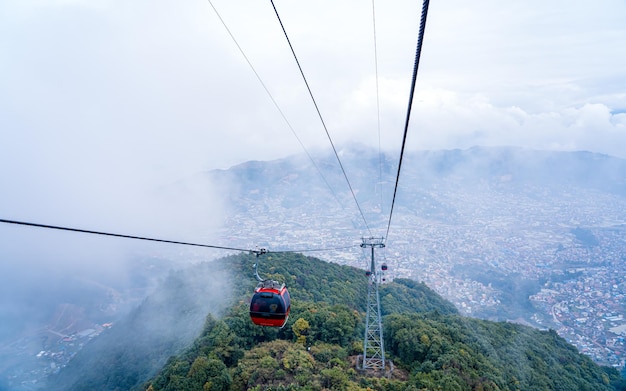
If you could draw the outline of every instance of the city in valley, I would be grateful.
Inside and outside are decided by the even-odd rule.
[[[65,303],[58,306],[49,323],[42,327],[24,331],[20,337],[0,347],[0,361],[2,365],[0,372],[6,376],[5,380],[13,389],[20,390],[35,389],[39,387],[39,382],[49,375],[59,373],[87,343],[99,336],[105,329],[113,327],[113,323],[95,323],[86,318],[84,308]]]

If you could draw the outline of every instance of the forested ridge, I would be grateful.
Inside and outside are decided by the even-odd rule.
[[[209,315],[199,338],[182,354],[170,357],[167,363],[157,375],[137,389],[150,390],[391,390],[625,390],[617,370],[598,366],[551,330],[543,331],[512,323],[483,321],[460,316],[454,307],[423,284],[402,278],[383,285],[380,290],[381,304],[384,317],[384,335],[387,359],[392,360],[395,371],[380,377],[358,371],[355,367],[356,356],[362,352],[366,281],[362,270],[328,263],[298,254],[271,254],[260,261],[266,277],[287,282],[293,299],[291,317],[283,329],[255,327],[248,318],[248,300],[254,285],[253,279],[247,277],[252,259],[245,255],[229,257],[223,261],[232,265],[244,278],[236,288],[235,304],[220,318]]]
[[[52,378],[46,388],[52,390],[260,390],[625,390],[617,370],[598,366],[552,331],[541,331],[517,324],[479,320],[460,316],[455,307],[422,283],[402,278],[380,286],[386,356],[394,370],[379,377],[355,369],[356,356],[362,353],[367,283],[364,271],[297,254],[281,253],[261,256],[238,254],[173,272],[130,316],[86,346],[57,377]],[[254,326],[249,317],[249,303],[255,284],[252,265],[260,261],[260,272],[263,277],[286,282],[292,297],[292,312],[283,329]]]

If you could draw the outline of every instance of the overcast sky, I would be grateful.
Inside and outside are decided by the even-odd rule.
[[[268,160],[302,152],[301,146],[237,48],[207,0],[166,1],[162,0],[0,0],[0,213],[1,217],[86,226],[100,210],[98,227],[120,230],[119,220],[155,223],[177,219],[187,226],[190,218],[204,219],[213,212],[187,208],[198,197],[206,197],[206,189],[190,189],[182,198],[166,195],[153,202],[144,202],[155,189],[205,170],[228,167],[249,160]],[[430,9],[408,141],[410,149],[444,149],[502,145],[564,150],[587,150],[626,158],[626,3],[622,0],[575,1],[567,0],[483,1],[433,0]],[[274,1],[333,138],[338,147],[356,142],[379,146],[372,2],[351,0]],[[214,5],[303,143],[309,149],[330,147],[269,1],[212,0]],[[407,105],[421,6],[420,1],[377,1],[375,9],[381,140],[383,150],[399,152]],[[171,206],[174,198],[181,209]]]

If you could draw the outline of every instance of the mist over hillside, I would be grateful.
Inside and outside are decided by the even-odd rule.
[[[45,389],[62,390],[108,389],[127,389],[140,383],[150,376],[163,366],[168,358],[188,346],[200,333],[207,315],[220,316],[231,302],[233,277],[226,264],[205,263],[184,268],[178,271],[172,271],[144,301],[117,324],[88,343],[62,371],[50,377]]]
[[[402,220],[409,214],[426,222],[433,221],[471,223],[476,216],[463,217],[466,207],[495,208],[487,216],[502,213],[502,207],[493,196],[507,197],[513,202],[505,206],[510,209],[521,209],[534,205],[559,207],[573,197],[583,205],[597,194],[599,203],[614,198],[621,202],[626,195],[626,160],[588,152],[561,152],[539,151],[516,148],[475,148],[465,150],[409,152],[405,153],[395,206],[400,213],[392,228],[404,229],[406,224]],[[346,219],[354,228],[354,238],[369,234],[356,207],[349,188],[334,155],[313,155],[314,163],[303,154],[268,162],[248,162],[231,168],[207,173],[208,177],[218,187],[226,188],[232,216],[249,214],[250,219],[273,219],[272,213],[281,212],[281,218],[297,220],[296,216],[309,211],[320,219],[328,219],[346,227]],[[380,154],[373,150],[363,147],[339,150],[339,154],[352,188],[370,227],[376,235],[382,235],[386,225],[397,173],[398,155]],[[271,244],[277,237],[270,235],[255,235]],[[235,221],[232,227],[228,221],[224,230],[229,233],[238,228]],[[560,223],[564,216],[553,213],[554,223]],[[395,239],[392,230],[389,240]]]
[[[399,189],[405,200],[414,199],[415,191],[451,181],[470,188],[482,185],[498,186],[498,190],[520,191],[525,187],[542,187],[555,189],[564,186],[570,186],[581,190],[592,189],[626,197],[626,160],[596,153],[580,151],[574,152],[541,151],[510,147],[493,148],[476,147],[466,150],[453,150],[405,152]],[[313,162],[302,153],[288,158],[266,162],[252,161],[224,170],[210,171],[209,176],[214,180],[232,180],[237,184],[234,196],[245,197],[251,194],[263,194],[269,197],[294,197],[294,193],[305,195],[320,192],[343,195],[348,189],[335,156],[330,154],[313,155]],[[379,179],[383,181],[382,192],[385,197],[393,191],[392,185],[397,173],[398,154],[381,153],[366,147],[352,147],[339,150],[339,156],[351,183],[358,194],[358,200],[366,205],[372,202],[380,202],[380,197],[375,197],[381,192]],[[291,193],[284,191],[287,187],[292,189]],[[333,190],[327,188],[324,178]]]
[[[500,240],[504,231],[516,235],[528,231],[563,234],[572,239],[562,243],[560,249],[569,247],[578,237],[571,232],[576,229],[612,228],[619,229],[626,220],[623,207],[626,201],[626,160],[588,152],[561,152],[539,151],[516,148],[489,148],[476,147],[466,150],[430,151],[405,153],[388,243],[391,248],[410,239],[416,244],[412,251],[420,252],[437,245],[438,235],[432,237],[428,231],[436,225],[441,229],[472,229],[478,237],[494,242]],[[382,236],[386,231],[397,170],[397,155],[381,154],[364,147],[338,150],[355,196],[368,223],[366,227],[355,204],[354,199],[334,155],[313,155],[314,163],[303,154],[268,162],[251,161],[225,170],[210,171],[205,175],[216,187],[225,189],[224,195],[229,200],[222,237],[229,244],[245,245],[251,243],[279,248],[307,248],[314,244],[358,242],[361,236]],[[346,261],[355,259],[354,255],[341,254]]]

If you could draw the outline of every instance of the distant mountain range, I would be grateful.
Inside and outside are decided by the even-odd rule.
[[[407,152],[404,156],[387,243],[423,240],[430,241],[434,237],[419,228],[434,224],[445,230],[455,226],[473,226],[475,233],[491,222],[510,216],[504,231],[527,225],[532,218],[542,219],[541,228],[592,226],[599,221],[625,222],[626,216],[622,212],[626,207],[626,160],[589,152],[556,152],[511,148],[493,148],[476,147],[464,150]],[[208,179],[225,199],[225,223],[222,233],[225,244],[236,246],[258,245],[284,249],[296,249],[353,243],[363,236],[386,236],[398,165],[398,157],[362,147],[338,150],[346,176],[333,154],[312,154],[312,160],[303,154],[268,162],[250,161],[229,169],[206,172],[201,180]],[[415,230],[413,237],[407,236],[407,229]]]
[[[464,150],[425,151],[405,153],[397,192],[396,207],[410,209],[411,214],[426,210],[435,205],[447,207],[436,194],[454,191],[461,196],[463,192],[472,193],[490,191],[517,193],[527,193],[538,190],[554,192],[566,189],[588,192],[595,191],[622,197],[626,197],[626,160],[590,152],[552,152],[509,147],[493,148],[476,147]],[[268,162],[252,161],[224,170],[211,171],[206,175],[220,188],[224,188],[234,213],[245,213],[253,209],[257,214],[268,208],[259,208],[257,203],[269,204],[273,203],[285,209],[310,210],[318,207],[346,209],[359,228],[364,229],[345,178],[334,154],[312,154],[313,161],[303,154]],[[353,191],[368,220],[376,223],[384,221],[391,204],[399,157],[364,147],[353,147],[339,150],[340,159]]]

